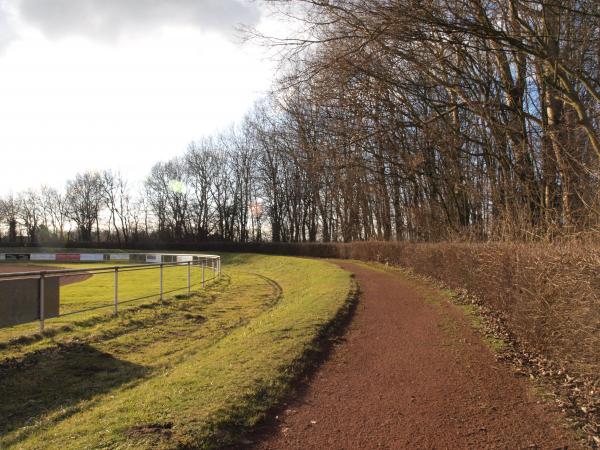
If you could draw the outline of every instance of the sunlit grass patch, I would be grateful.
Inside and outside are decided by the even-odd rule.
[[[116,318],[88,319],[57,335],[2,350],[0,397],[8,400],[0,406],[0,448],[151,448],[212,447],[233,441],[240,432],[256,423],[288,388],[306,353],[313,348],[317,337],[347,303],[352,281],[349,274],[326,262],[292,258],[249,255],[233,255],[224,259],[225,275],[200,295],[129,309]]]

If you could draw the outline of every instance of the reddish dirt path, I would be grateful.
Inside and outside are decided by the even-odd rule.
[[[10,273],[35,271],[62,269],[60,267],[36,265],[33,264],[23,263],[12,264],[8,263],[0,263],[0,273]],[[74,275],[67,275],[61,276],[59,282],[60,286],[63,286],[80,282],[92,277],[92,274],[76,274]]]
[[[329,358],[316,373],[299,399],[290,402],[265,430],[259,431],[262,441],[255,447],[262,449],[467,449],[579,448],[572,434],[563,428],[562,419],[550,406],[537,401],[527,380],[516,377],[507,365],[498,362],[460,311],[445,301],[437,305],[427,301],[415,289],[413,282],[398,276],[346,262],[338,262],[340,266],[355,273],[362,290],[362,296],[343,343],[334,348]]]

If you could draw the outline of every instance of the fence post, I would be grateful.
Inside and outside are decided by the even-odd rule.
[[[45,324],[44,325],[45,314],[45,310],[44,299],[45,295],[44,291],[45,279],[45,275],[42,271],[40,274],[39,297],[39,303],[40,325],[40,332],[44,332]]]
[[[118,267],[115,267],[114,274],[114,314],[117,315],[118,313]]]
[[[202,288],[206,287],[205,286],[205,271],[206,259],[204,259],[202,263]]]
[[[191,295],[191,265],[189,260],[187,263],[187,286],[188,296]]]
[[[161,261],[160,266],[160,299],[162,302],[163,298],[163,264]]]

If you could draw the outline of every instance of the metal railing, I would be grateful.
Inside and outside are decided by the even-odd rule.
[[[184,261],[119,265],[114,265],[103,267],[64,269],[55,269],[36,271],[4,273],[0,273],[0,283],[7,281],[34,279],[39,280],[39,320],[39,326],[40,332],[44,332],[46,319],[45,304],[45,288],[47,280],[53,278],[71,277],[79,275],[89,276],[114,273],[113,284],[113,296],[112,303],[68,312],[61,315],[59,301],[59,314],[52,317],[60,317],[100,309],[112,307],[114,315],[118,314],[120,305],[150,298],[157,297],[160,301],[164,300],[166,294],[184,290],[191,296],[193,286],[200,286],[204,288],[209,281],[220,278],[221,272],[221,261],[219,256],[213,255],[194,255],[194,260]],[[131,272],[152,270],[158,269],[159,275],[159,291],[151,294],[125,299],[121,299],[119,295],[119,279],[123,274]],[[172,267],[187,267],[186,285],[165,291],[165,269]],[[200,280],[196,283],[192,283],[192,271],[196,266],[201,270]],[[28,323],[33,321],[23,322]]]

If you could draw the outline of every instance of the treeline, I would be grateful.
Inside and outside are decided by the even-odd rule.
[[[144,197],[136,195],[122,176],[109,171],[101,172],[89,172],[77,174],[74,179],[67,181],[64,191],[46,186],[0,197],[0,219],[3,225],[0,229],[0,242],[11,244],[59,243],[74,240],[89,242],[112,241],[127,244],[150,234],[151,226],[151,213],[145,202]]]
[[[183,157],[156,164],[142,184],[131,184],[122,174],[109,171],[80,173],[66,183],[64,190],[44,186],[0,197],[0,242],[13,245],[22,245],[74,243],[126,247],[211,240],[244,242],[262,240],[262,204],[253,197],[255,191],[249,189],[250,177],[245,150],[226,147],[216,147],[207,140],[200,144],[192,143]]]
[[[292,3],[303,6],[304,37],[294,42],[280,41],[273,44],[291,45],[296,66],[283,81],[278,99],[284,113],[278,113],[272,145],[292,160],[302,184],[303,211],[315,210],[323,239],[334,237],[344,240],[383,239],[437,240],[448,239],[533,239],[593,229],[598,226],[598,159],[600,155],[600,2],[591,0],[451,0],[445,2],[405,0],[305,0]]]
[[[599,223],[600,89],[600,2],[593,0],[450,0],[442,3],[407,0],[298,0],[269,2],[304,25],[298,39],[270,40],[270,44],[283,49],[286,69],[270,96],[255,106],[242,123],[228,131],[192,144],[184,156],[156,164],[143,186],[132,196],[125,180],[110,173],[81,175],[68,183],[63,197],[48,189],[3,200],[1,209],[9,240],[15,238],[20,225],[31,239],[45,230],[63,238],[63,223],[72,223],[78,239],[127,241],[152,238],[165,242],[208,240],[297,242],[375,240],[525,240],[551,238],[595,229]],[[42,200],[38,216],[29,211],[37,194]]]

